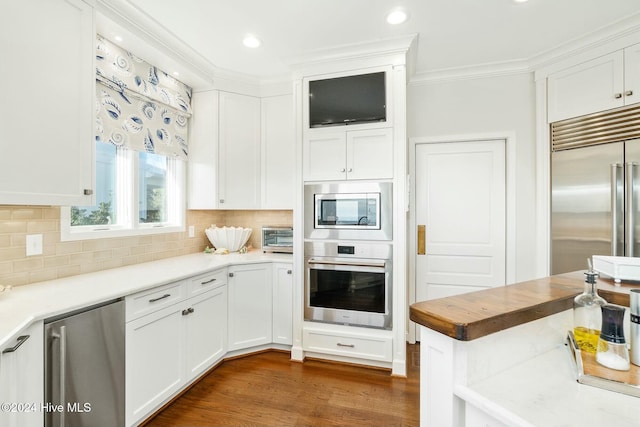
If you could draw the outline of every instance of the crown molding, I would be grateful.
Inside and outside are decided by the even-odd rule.
[[[416,73],[409,81],[409,86],[418,86],[451,81],[467,80],[494,77],[513,75],[528,73],[532,71],[527,60],[518,60],[490,63],[465,67],[459,67],[435,70],[426,72]]]

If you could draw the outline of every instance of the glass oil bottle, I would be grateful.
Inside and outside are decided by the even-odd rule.
[[[583,293],[575,297],[573,306],[574,326],[573,332],[576,342],[582,351],[590,353],[596,353],[602,320],[602,307],[607,303],[605,299],[599,296],[597,292],[596,277],[599,275],[591,269],[585,273],[586,274],[585,284]]]

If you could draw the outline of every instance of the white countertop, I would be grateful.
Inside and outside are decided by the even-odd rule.
[[[610,426],[623,427],[640,426],[640,417],[638,413],[640,402],[639,398],[578,383],[569,351],[563,344],[556,348],[480,382],[469,386],[456,386],[455,394],[497,419],[510,426],[527,427],[533,426],[540,427],[595,427]]]
[[[288,254],[265,254],[257,250],[242,254],[219,255],[198,253],[75,276],[16,287],[6,292],[0,293],[0,346],[6,344],[14,335],[34,321],[65,313],[77,309],[117,298],[160,285],[180,280],[230,265],[269,262],[292,262],[292,256]]]

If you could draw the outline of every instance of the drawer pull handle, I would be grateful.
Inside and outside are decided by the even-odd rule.
[[[205,285],[216,281],[217,279],[215,278],[213,278],[207,281],[201,282],[201,285]]]
[[[625,92],[625,96],[631,96],[633,95],[633,91],[631,90],[629,90]]]
[[[17,339],[17,343],[13,347],[7,348],[2,351],[2,354],[14,352],[31,336],[29,335],[22,335],[24,336],[19,336]]]
[[[292,274],[292,270],[287,270],[287,274],[290,275]]]
[[[622,98],[622,93],[615,93],[614,96],[615,99],[619,99]]]
[[[191,307],[190,308],[182,310],[182,315],[185,316],[189,314],[194,313],[195,310]]]
[[[341,347],[354,348],[355,348],[355,345],[353,344],[347,344],[339,343],[338,341],[337,346]]]
[[[171,296],[171,294],[164,294],[163,296],[156,298],[150,299],[149,302],[151,303],[156,302],[163,299],[167,298]]]

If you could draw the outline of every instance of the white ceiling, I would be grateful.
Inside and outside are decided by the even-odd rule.
[[[263,80],[275,80],[289,73],[291,63],[310,52],[415,34],[418,38],[415,70],[417,74],[489,64],[529,60],[559,46],[616,23],[620,25],[640,16],[640,0],[530,0],[526,3],[516,3],[511,0],[179,0],[102,0],[102,4],[115,3],[125,4],[153,22],[154,30],[177,40],[215,69],[237,72]],[[392,27],[385,20],[386,12],[400,6],[409,12],[409,21]],[[253,33],[263,41],[259,49],[248,49],[241,44],[245,33]]]

